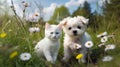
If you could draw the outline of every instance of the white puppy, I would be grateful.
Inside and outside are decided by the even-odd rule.
[[[63,61],[66,61],[67,62],[71,57],[73,53],[73,52],[79,48],[77,47],[81,48],[78,52],[83,54],[83,58],[80,60],[84,63],[87,61],[85,61],[87,50],[87,49],[84,44],[88,41],[90,41],[91,40],[89,35],[87,33],[86,31],[85,33],[89,19],[87,19],[82,16],[78,16],[76,17],[68,17],[61,21],[60,24],[64,25],[63,26],[63,30],[65,34],[64,39],[64,54]],[[77,46],[75,45],[77,42]],[[74,46],[76,46],[76,49],[75,48]]]

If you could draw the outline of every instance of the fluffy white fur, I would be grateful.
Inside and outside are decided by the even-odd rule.
[[[61,33],[61,27],[63,26],[59,25],[50,25],[47,23],[46,22],[45,31],[45,37],[40,41],[39,41],[35,47],[35,52],[37,55],[38,56],[43,56],[47,59],[45,60],[52,62],[50,63],[54,63],[56,60],[60,46],[59,37],[60,39]]]
[[[63,60],[67,62],[67,60],[68,62],[74,52],[78,49],[77,48],[75,50],[74,46],[76,42],[78,46],[79,44],[81,46],[80,49],[81,50],[78,50],[78,52],[83,54],[83,58],[80,60],[84,63],[87,61],[85,61],[87,50],[87,49],[84,44],[88,41],[90,41],[91,40],[89,34],[86,33],[88,32],[85,32],[87,28],[88,20],[89,19],[87,19],[82,16],[79,16],[75,17],[68,17],[61,21],[60,24],[62,24],[64,33],[65,33],[64,40],[64,55]]]

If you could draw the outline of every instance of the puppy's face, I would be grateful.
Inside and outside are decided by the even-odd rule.
[[[71,17],[73,18],[69,17],[65,19],[61,22],[63,25],[63,30],[65,33],[66,34],[70,36],[75,37],[82,35],[85,31],[87,27],[88,21],[89,20],[81,16],[76,16],[78,17]]]

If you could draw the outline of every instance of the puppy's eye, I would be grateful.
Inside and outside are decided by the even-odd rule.
[[[53,32],[50,32],[50,34],[53,34]]]
[[[73,28],[70,27],[67,29],[71,30]]]
[[[81,29],[81,26],[76,27],[79,29]]]
[[[56,32],[56,34],[59,34],[59,32]]]

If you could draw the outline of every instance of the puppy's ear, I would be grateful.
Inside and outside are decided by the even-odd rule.
[[[59,23],[63,26],[64,26],[68,23],[66,22],[68,21],[64,20]]]
[[[50,27],[49,23],[47,22],[46,21],[45,28],[45,29],[49,29]]]
[[[81,16],[77,16],[77,18],[83,23],[81,24],[87,25],[89,21],[89,19],[84,18],[86,17]]]
[[[65,26],[67,23],[68,18],[69,20],[69,17],[64,19],[59,23],[63,25],[61,26]]]
[[[88,25],[89,19],[86,19],[82,22],[84,22],[84,24]]]

